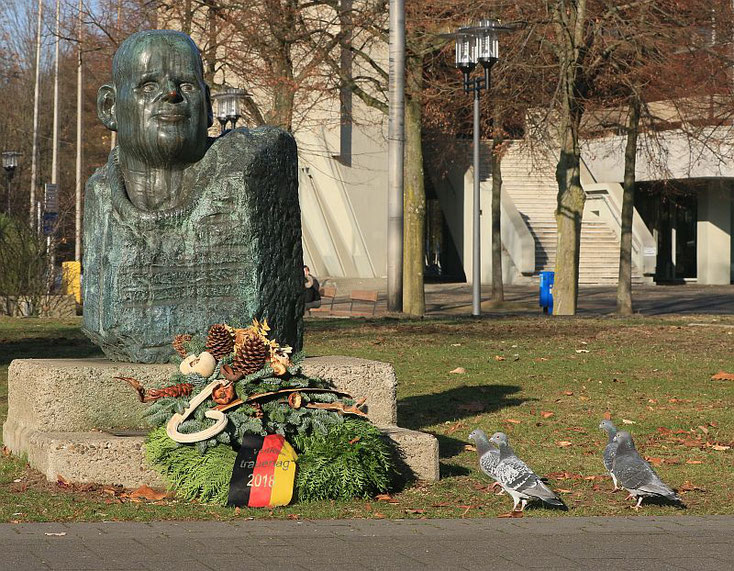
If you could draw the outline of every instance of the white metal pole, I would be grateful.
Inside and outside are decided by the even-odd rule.
[[[79,0],[78,7],[78,56],[77,79],[77,127],[76,131],[77,137],[76,162],[75,213],[75,261],[81,261],[82,235],[82,230],[81,226],[82,220],[82,112],[82,105],[83,101],[82,92],[83,85],[82,62],[82,42],[83,38],[82,21],[82,0]]]
[[[58,141],[59,129],[59,66],[60,44],[60,0],[56,0],[55,27],[55,52],[54,93],[53,124],[53,129],[51,183],[56,185],[58,181],[58,149],[59,145]]]
[[[119,46],[121,39],[121,24],[122,0],[118,0],[117,10],[116,25],[116,40]],[[114,149],[117,143],[117,138],[116,131],[110,131],[111,135],[110,142],[110,150]]]
[[[481,244],[480,213],[481,203],[480,199],[479,146],[480,90],[478,84],[474,91],[473,143],[473,252],[472,275],[472,316],[481,316]]]
[[[37,21],[36,50],[35,88],[34,89],[34,109],[33,122],[32,145],[31,173],[30,192],[30,205],[29,212],[30,224],[33,225],[35,221],[36,195],[35,191],[37,183],[38,173],[38,163],[37,159],[38,149],[38,132],[39,110],[40,86],[40,68],[41,46],[41,33],[43,4],[43,0],[38,0]]]
[[[403,239],[404,151],[405,138],[404,131],[405,49],[405,23],[404,0],[390,0],[389,9],[389,114],[388,137],[388,184],[387,289],[387,298],[388,311],[401,312],[403,307]]]

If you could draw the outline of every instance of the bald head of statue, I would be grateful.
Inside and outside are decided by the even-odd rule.
[[[97,100],[98,117],[110,129],[117,132],[120,156],[139,165],[161,169],[175,169],[197,162],[204,156],[208,145],[207,130],[213,123],[212,109],[209,88],[204,82],[202,60],[197,46],[186,34],[171,30],[150,30],[133,34],[120,45],[113,59],[113,83],[100,87]]]

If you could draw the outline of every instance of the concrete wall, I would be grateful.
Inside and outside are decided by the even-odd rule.
[[[318,130],[305,130],[295,133],[299,147],[300,195],[304,233],[304,253],[306,262],[317,276],[352,277],[386,277],[387,191],[387,159],[386,141],[382,124],[367,125],[352,130],[350,159],[347,164],[339,155],[340,125],[331,123]]]
[[[710,129],[700,135],[701,142],[691,139],[682,130],[673,130],[655,134],[654,137],[642,134],[639,139],[636,170],[637,181],[647,181],[698,178],[734,178],[734,144],[728,130]],[[611,136],[602,138],[582,141],[582,155],[585,161],[599,182],[623,182],[624,164],[623,158],[625,137],[619,136]]]
[[[732,283],[732,184],[727,181],[710,181],[707,188],[698,193],[697,250],[697,283],[710,285]]]

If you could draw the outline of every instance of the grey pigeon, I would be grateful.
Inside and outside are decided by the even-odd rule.
[[[475,429],[469,434],[469,438],[475,442],[478,456],[480,469],[487,475],[494,480],[498,480],[495,471],[500,461],[500,450],[490,443],[488,438],[484,432],[479,429]]]
[[[613,491],[620,489],[618,485],[616,477],[612,471],[613,461],[617,446],[617,443],[614,441],[614,437],[617,433],[617,429],[610,420],[605,419],[601,421],[599,428],[605,430],[608,436],[608,442],[603,452],[603,461],[605,467],[611,476],[613,481],[614,487]]]
[[[617,446],[613,461],[612,472],[621,486],[630,492],[628,497],[634,497],[638,499],[635,509],[639,509],[644,498],[661,498],[682,504],[681,498],[668,486],[661,480],[649,464],[640,456],[635,447],[630,433],[626,431],[619,431],[613,439]]]
[[[494,471],[495,477],[502,487],[512,496],[514,502],[513,512],[517,511],[517,505],[521,505],[520,511],[523,511],[529,500],[539,499],[552,506],[567,510],[566,506],[541,480],[526,464],[515,455],[509,444],[507,436],[503,433],[497,432],[488,440],[499,448],[500,460]]]

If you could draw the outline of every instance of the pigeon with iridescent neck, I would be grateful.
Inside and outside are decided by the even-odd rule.
[[[606,431],[608,438],[608,442],[603,452],[603,462],[605,467],[611,476],[613,481],[614,486],[613,491],[620,489],[618,485],[616,477],[612,471],[613,461],[617,446],[617,444],[614,440],[614,437],[618,432],[611,420],[605,419],[600,423],[599,428]]]
[[[477,452],[479,459],[479,464],[480,468],[484,473],[495,481],[492,487],[499,485],[495,473],[496,468],[500,460],[500,454],[499,449],[489,442],[489,439],[483,431],[479,429],[475,429],[469,434],[469,438],[475,442]]]
[[[498,464],[494,471],[495,477],[503,488],[512,496],[514,502],[513,512],[517,511],[518,503],[521,507],[519,511],[523,511],[529,501],[537,499],[541,500],[547,504],[565,510],[569,508],[559,499],[523,461],[516,456],[509,444],[507,436],[503,433],[497,432],[488,440],[499,448],[500,455]]]
[[[612,472],[621,486],[629,492],[628,498],[637,498],[637,503],[633,509],[639,509],[644,498],[658,498],[682,504],[681,498],[667,485],[662,481],[652,468],[640,455],[636,449],[630,433],[626,431],[618,431],[613,440],[617,445],[613,461]]]

